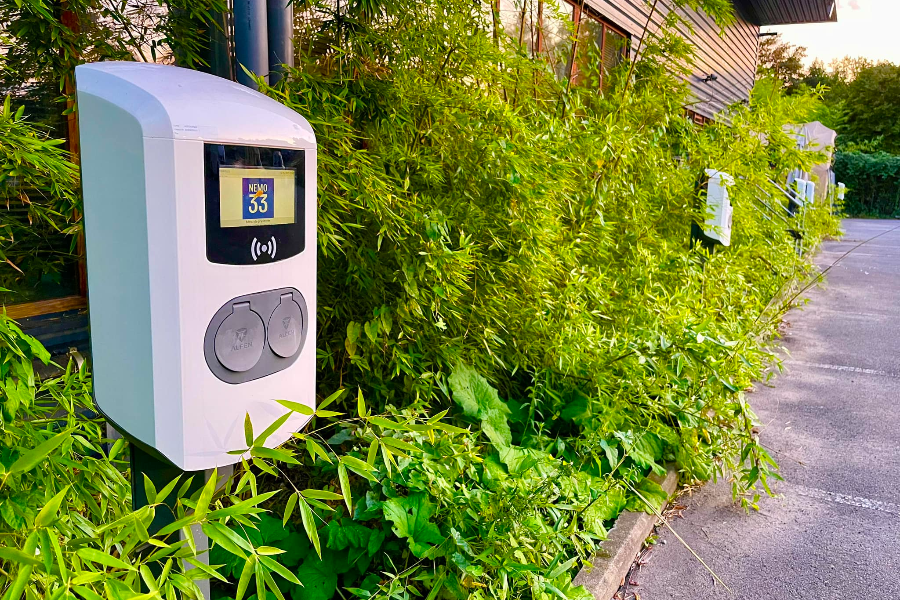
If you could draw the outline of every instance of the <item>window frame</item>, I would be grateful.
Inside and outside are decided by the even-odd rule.
[[[622,54],[622,60],[627,60],[630,55],[632,38],[630,34],[586,4],[582,3],[577,3],[572,0],[558,0],[564,5],[571,9],[572,21],[574,28],[575,40],[573,44],[574,51],[569,54],[567,69],[568,73],[568,79],[570,83],[577,83],[579,42],[580,27],[583,19],[587,18],[602,25],[602,37],[600,50],[601,56],[605,54],[609,30],[625,39],[627,43]],[[537,54],[545,53],[544,42],[544,0],[538,0],[538,17]],[[605,87],[605,73],[601,72],[600,90]]]

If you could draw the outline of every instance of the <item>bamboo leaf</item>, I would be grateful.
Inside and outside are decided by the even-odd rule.
[[[64,442],[71,438],[70,432],[63,432],[54,436],[43,442],[33,449],[20,456],[12,465],[8,471],[8,475],[16,474],[28,471],[32,469],[39,464],[54,450]]]
[[[83,548],[76,551],[77,555],[84,559],[110,568],[134,571],[135,567],[124,561],[109,554],[90,548]]]
[[[338,470],[339,480],[343,497],[348,510],[352,512],[352,497],[347,469],[342,461],[338,466]]]
[[[292,411],[302,414],[306,416],[311,416],[315,413],[314,409],[304,404],[292,401],[284,400],[276,400],[279,404]]]
[[[245,441],[247,446],[249,447],[253,445],[254,436],[252,424],[249,413],[245,413],[244,427]]]
[[[35,518],[35,527],[46,527],[57,519],[60,506],[70,488],[67,484],[63,489],[47,502]]]
[[[322,556],[320,542],[313,512],[306,500],[298,496],[298,504],[303,525],[309,539],[321,560]]]
[[[283,516],[283,526],[286,526],[295,507],[297,502],[297,492],[291,494],[287,501]]]

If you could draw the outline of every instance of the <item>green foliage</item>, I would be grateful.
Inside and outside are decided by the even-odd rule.
[[[894,217],[900,214],[900,157],[885,153],[837,152],[834,167],[836,179],[845,183],[848,188],[843,208],[848,216]]]
[[[766,77],[771,77],[781,82],[786,88],[791,89],[799,85],[807,73],[804,65],[807,49],[801,46],[796,46],[784,41],[779,33],[778,35],[764,37],[760,42],[757,69],[759,75]]]
[[[546,62],[494,29],[491,15],[457,0],[421,0],[410,7],[336,17],[322,6],[316,32],[308,33],[300,63],[270,94],[307,117],[319,138],[319,380],[324,389],[342,385],[364,388],[373,411],[432,421],[449,408],[452,426],[435,436],[413,428],[384,430],[357,409],[360,419],[319,444],[347,454],[328,462],[312,449],[290,477],[338,482],[348,511],[331,519],[385,533],[364,571],[344,565],[362,551],[363,534],[327,535],[322,558],[337,565],[337,584],[364,598],[578,598],[586,592],[571,586],[572,573],[591,556],[613,520],[626,505],[639,510],[657,510],[666,495],[647,476],[674,461],[688,480],[732,476],[735,496],[751,508],[775,471],[774,462],[754,436],[754,416],[742,394],[772,359],[765,347],[790,296],[791,282],[808,274],[810,266],[794,254],[787,224],[761,206],[759,197],[779,202],[772,184],[797,166],[808,167],[821,157],[799,151],[783,125],[807,121],[819,104],[813,93],[786,94],[771,80],[761,80],[748,106],[732,107],[725,121],[698,130],[682,116],[688,93],[670,58],[688,52],[672,17],[658,35],[648,37],[642,60],[607,76],[607,92],[597,94],[598,72],[585,76],[583,86],[558,81]],[[688,247],[690,222],[704,218],[698,175],[711,165],[735,176],[733,247],[708,254]],[[801,227],[812,244],[836,222],[820,208],[811,207]],[[349,458],[374,466],[348,478]],[[320,557],[308,554],[304,567],[313,573]],[[350,31],[335,37],[343,23]]]
[[[572,585],[573,573],[588,563],[621,509],[657,510],[666,495],[649,476],[674,463],[686,481],[730,477],[736,499],[752,508],[777,468],[754,434],[755,418],[743,395],[773,358],[766,348],[796,281],[812,269],[794,253],[788,227],[799,227],[811,245],[836,225],[822,207],[810,206],[801,222],[789,224],[760,204],[781,198],[772,184],[796,168],[809,168],[819,157],[799,151],[784,125],[806,121],[818,104],[813,94],[786,95],[772,80],[761,80],[748,105],[733,106],[720,122],[698,129],[683,115],[689,92],[684,82],[691,56],[674,13],[645,41],[640,60],[605,74],[588,60],[577,84],[559,80],[548,61],[500,30],[487,7],[462,0],[416,0],[412,3],[356,2],[339,10],[323,2],[305,30],[299,64],[274,88],[260,88],[307,117],[317,134],[319,222],[318,353],[320,391],[358,389],[355,395],[332,393],[313,409],[281,400],[281,407],[313,418],[294,444],[275,450],[264,445],[276,422],[259,434],[248,420],[240,470],[220,491],[146,490],[154,506],[131,512],[122,442],[105,453],[102,421],[92,417],[87,374],[78,372],[22,390],[20,376],[3,383],[4,400],[10,407],[7,447],[23,449],[1,460],[6,472],[43,461],[51,466],[11,477],[0,510],[12,543],[1,557],[13,600],[27,587],[32,596],[138,597],[141,581],[161,597],[192,596],[192,577],[214,577],[217,594],[236,599],[286,595],[295,600],[335,597],[457,599],[587,599],[587,591]],[[690,246],[690,223],[705,220],[701,173],[711,167],[735,176],[733,246],[709,252]],[[197,560],[190,543],[172,538],[198,524],[213,542],[211,568],[185,571],[182,560]],[[143,531],[164,495],[178,496],[176,524],[152,538]],[[727,23],[730,1],[695,4]],[[62,551],[44,545],[41,531],[52,528]],[[10,329],[20,353],[33,345]],[[60,388],[52,403],[33,398]]]
[[[80,63],[105,60],[172,60],[175,54],[186,67],[204,64],[214,14],[225,9],[223,0],[143,0],[111,3],[101,0],[68,0],[59,3],[46,0],[0,0],[0,86],[14,95],[19,103],[37,89],[38,97],[29,98],[27,111],[20,105],[17,110],[6,103],[0,119],[0,169],[0,194],[6,208],[0,212],[0,267],[0,287],[13,291],[2,298],[6,304],[77,293],[76,240],[81,231],[77,168],[72,158],[58,147],[62,142],[46,134],[62,135],[60,115],[68,115],[75,110],[74,68]]]
[[[0,114],[0,200],[8,209],[0,213],[0,261],[4,261],[9,268],[0,270],[0,287],[29,290],[59,272],[72,262],[74,235],[81,229],[78,215],[79,201],[77,168],[69,160],[68,154],[59,148],[61,140],[50,139],[24,119],[22,107],[14,110],[7,96]],[[70,248],[49,255],[46,251],[46,237],[53,236],[71,236]]]
[[[846,124],[841,133],[845,141],[863,141],[880,139],[880,150],[900,155],[900,126],[897,122],[896,116],[900,107],[900,65],[883,63],[860,70],[854,80],[848,85],[844,105],[847,111]]]
[[[438,528],[428,520],[433,516],[435,508],[428,500],[425,494],[415,494],[402,498],[392,498],[383,503],[384,516],[394,524],[393,531],[398,537],[407,538],[409,543],[411,552],[419,558],[426,558],[434,546],[444,542]]]
[[[459,365],[452,373],[448,380],[449,386],[453,393],[453,400],[462,407],[465,415],[480,420],[482,429],[492,442],[499,447],[507,447],[513,442],[507,418],[511,411],[499,398],[497,392],[484,378],[467,365]]]

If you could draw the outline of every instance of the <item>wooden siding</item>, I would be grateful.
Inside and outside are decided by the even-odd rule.
[[[695,47],[694,73],[688,80],[694,95],[694,102],[686,108],[710,119],[730,104],[749,99],[749,93],[754,84],[757,64],[759,26],[752,24],[748,19],[751,15],[742,8],[737,11],[735,23],[728,27],[724,36],[720,36],[720,28],[711,18],[701,11],[677,9],[687,23],[681,27],[681,32]],[[632,48],[636,50],[643,31],[648,22],[650,9],[644,0],[586,0],[589,6],[631,35]],[[666,14],[672,9],[669,0],[660,0],[650,22],[649,30],[651,34],[658,31]],[[716,81],[708,82],[701,81],[711,73],[717,77]]]
[[[747,100],[754,82],[757,63],[759,27],[748,22],[746,11],[739,10],[735,21],[721,37],[719,28],[710,17],[703,13],[688,9],[679,11],[688,26],[681,26],[681,33],[695,45],[694,73],[688,80],[694,95],[694,102],[687,108],[701,115],[710,118],[731,103]],[[648,21],[649,8],[643,0],[588,0],[589,4],[604,16],[632,35],[632,47],[636,49],[643,31]],[[665,16],[671,8],[668,0],[660,0],[650,22],[649,30],[651,34],[659,29]],[[701,80],[711,74],[715,74],[717,81],[705,82]]]

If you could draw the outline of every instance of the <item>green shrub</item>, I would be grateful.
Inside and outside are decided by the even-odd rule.
[[[0,218],[0,286],[3,292],[14,290],[13,294],[0,294],[5,303],[27,301],[38,286],[59,282],[61,273],[74,268],[76,234],[80,231],[78,171],[66,152],[59,147],[63,140],[52,140],[25,118],[22,107],[14,110],[7,96],[0,112],[0,202],[5,207]]]
[[[848,187],[843,207],[845,213],[849,216],[894,217],[900,213],[900,157],[882,152],[876,153],[850,152],[837,152],[835,159],[834,171],[836,179],[845,183]]]

